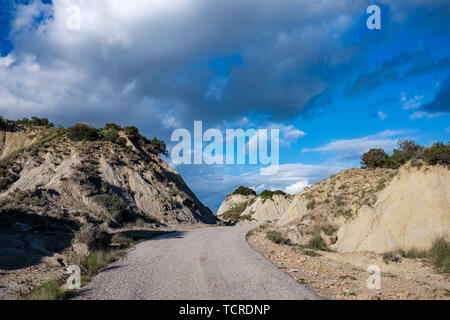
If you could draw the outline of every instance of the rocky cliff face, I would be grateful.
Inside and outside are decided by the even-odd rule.
[[[366,206],[362,207],[357,214],[357,218],[341,227],[337,234],[338,241],[333,247],[340,252],[359,251],[372,251],[381,253],[398,249],[406,251],[415,249],[422,250],[428,250],[435,239],[439,237],[450,238],[450,170],[442,166],[424,167],[418,168],[407,165],[402,167],[399,174],[379,195],[376,203],[372,207]]]
[[[286,211],[290,205],[291,201],[291,197],[289,195],[275,194],[269,197],[263,197],[260,195],[246,195],[234,194],[228,196],[218,209],[217,214],[220,217],[226,220],[230,219],[235,220],[247,220],[252,219],[261,222],[269,221],[276,222]]]
[[[215,219],[209,210],[205,208],[187,186],[179,174],[167,165],[158,155],[147,152],[122,133],[127,145],[120,145],[106,141],[89,141],[73,142],[67,138],[63,129],[35,127],[25,127],[10,131],[0,131],[0,144],[1,164],[0,199],[4,210],[21,209],[55,217],[68,217],[82,221],[94,221],[98,224],[104,224],[115,227],[141,219],[146,222],[158,224],[196,223],[214,223]],[[18,199],[25,197],[31,200],[32,204],[26,205]]]
[[[121,129],[109,130],[116,135],[112,141],[100,136],[93,140],[76,142],[68,137],[68,130],[47,125],[7,121],[0,119],[0,280],[0,299],[17,297],[43,281],[48,273],[60,274],[63,267],[70,264],[74,256],[85,255],[90,251],[108,249],[113,235],[142,233],[144,239],[147,233],[188,227],[192,225],[216,223],[216,218],[195,196],[177,172],[171,168],[152,149],[152,143],[136,133],[131,136]]]
[[[320,237],[326,246],[340,252],[363,251],[386,252],[392,250],[429,249],[434,239],[438,237],[450,238],[450,169],[439,165],[432,166],[423,164],[419,166],[405,165],[399,170],[387,169],[349,169],[307,188],[300,194],[293,196],[277,196],[265,202],[260,196],[229,195],[220,208],[218,214],[223,217],[227,213],[238,211],[241,217],[248,215],[259,221],[272,221],[276,229],[292,242],[302,245],[310,245],[311,239]]]

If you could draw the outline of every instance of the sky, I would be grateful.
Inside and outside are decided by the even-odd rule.
[[[227,128],[257,129],[276,128],[280,129],[280,168],[277,175],[260,176],[260,165],[175,165],[169,156],[166,161],[177,170],[203,203],[215,211],[225,197],[241,184],[259,191],[280,189],[292,194],[345,168],[359,167],[361,154],[371,148],[382,148],[390,153],[399,139],[412,139],[425,146],[437,141],[448,142],[450,138],[450,3],[446,0],[394,0],[390,1],[318,0],[167,0],[163,1],[113,0],[21,0],[0,0],[0,115],[9,119],[37,116],[49,118],[54,123],[66,126],[81,122],[100,127],[109,122],[137,126],[144,135],[165,140],[170,150],[176,144],[170,141],[172,132],[180,127],[193,131],[194,120],[203,121],[203,129],[216,128],[223,131]],[[369,30],[366,25],[368,6],[373,4],[381,7],[381,30]]]

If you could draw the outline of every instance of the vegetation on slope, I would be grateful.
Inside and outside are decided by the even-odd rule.
[[[253,189],[244,187],[245,186],[240,186],[231,194],[233,195],[237,195],[252,196],[256,196],[256,192]]]
[[[133,142],[143,149],[144,151],[159,155],[161,154],[167,156],[168,154],[167,148],[165,142],[158,139],[156,137],[150,140],[140,134],[138,129],[134,126],[130,126],[122,128],[118,125],[114,123],[107,123],[103,129],[97,129],[86,124],[78,123],[66,130],[68,138],[73,141],[97,141],[101,140],[113,142],[121,146],[125,146],[127,142],[125,138],[120,136],[120,132],[122,132]]]
[[[281,190],[272,191],[266,190],[264,190],[259,196],[264,199],[272,199],[274,195],[281,195],[286,196],[286,193]]]
[[[446,166],[450,165],[450,143],[445,144],[438,142],[429,147],[423,147],[410,140],[400,140],[398,143],[398,148],[393,150],[392,155],[388,155],[383,149],[371,149],[362,155],[361,162],[364,168],[388,168],[397,169],[409,161],[416,163],[420,160],[422,160],[431,165],[441,164]]]
[[[402,257],[405,258],[418,259],[425,259],[435,266],[438,271],[445,273],[450,273],[450,241],[448,241],[443,237],[438,237],[433,243],[429,250],[422,250],[412,249],[407,251],[401,250],[388,251],[383,254],[383,260],[385,263],[396,262]]]

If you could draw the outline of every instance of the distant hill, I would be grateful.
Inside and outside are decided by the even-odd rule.
[[[279,194],[268,197],[252,194],[243,194],[236,192],[226,198],[219,209],[218,215],[223,218],[237,221],[250,220],[272,222],[274,227],[291,243],[305,246],[315,241],[325,248],[330,248],[340,252],[363,251],[372,251],[382,253],[394,250],[426,250],[430,248],[434,240],[440,237],[450,239],[450,171],[448,165],[430,165],[421,160],[407,162],[398,169],[380,168],[366,168],[345,170],[304,190],[303,192],[294,196]]]

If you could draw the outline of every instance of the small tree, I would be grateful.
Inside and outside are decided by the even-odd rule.
[[[122,146],[126,146],[127,142],[127,140],[125,139],[126,138],[120,137],[115,141],[118,145]]]
[[[51,124],[47,118],[44,118],[32,117],[31,122],[32,125],[41,126],[51,127],[53,126],[52,122]]]
[[[139,130],[134,126],[126,126],[128,127],[124,127],[123,130],[127,136],[131,137],[135,138],[139,136]]]
[[[149,143],[150,147],[150,152],[154,153],[155,154],[163,154],[164,156],[168,156],[168,152],[167,150],[166,143],[165,142],[154,137]]]
[[[272,198],[275,195],[286,195],[286,193],[281,190],[272,191],[268,190],[265,190],[260,194],[261,198],[268,199]]]
[[[231,194],[236,195],[242,195],[247,196],[252,195],[256,195],[256,192],[252,189],[242,186],[240,186]]]
[[[101,134],[103,138],[107,140],[112,142],[116,142],[119,137],[118,129],[119,131],[119,129],[117,125],[111,124],[107,124],[104,129],[101,130]]]
[[[376,168],[383,167],[385,164],[387,160],[388,156],[383,149],[371,149],[367,152],[362,155],[361,159],[361,163],[364,167],[371,168]]]
[[[122,128],[120,126],[114,123],[107,123],[104,128],[106,130],[110,129],[118,131]]]
[[[398,146],[398,154],[402,162],[405,163],[410,160],[420,158],[421,154],[423,150],[423,147],[417,144],[412,140],[399,140],[397,144]],[[396,151],[395,149],[394,152]]]
[[[70,140],[75,141],[94,141],[99,139],[100,137],[98,133],[97,129],[93,128],[88,125],[80,123],[77,124],[67,129],[67,135]]]
[[[446,145],[441,142],[436,142],[438,143],[434,143],[431,147],[427,148],[424,149],[423,154],[423,159],[428,163],[432,165],[440,164],[443,165],[450,165],[450,142]]]

